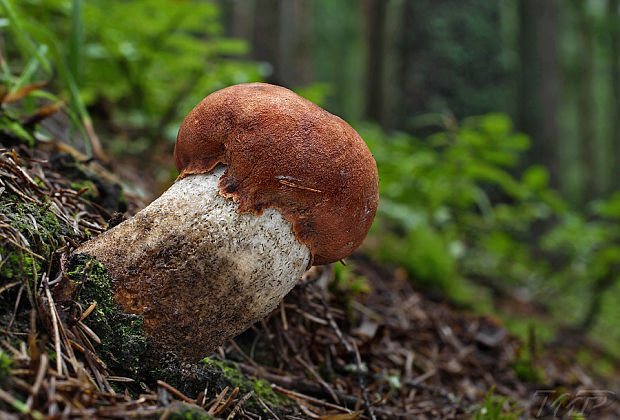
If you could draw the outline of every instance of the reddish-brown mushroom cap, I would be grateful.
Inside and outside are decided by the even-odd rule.
[[[378,203],[378,175],[375,161],[365,143],[355,130],[344,121],[285,88],[262,83],[253,83],[232,86],[213,93],[201,101],[188,115],[180,127],[174,152],[175,164],[181,176],[210,172],[219,162],[228,166],[220,180],[219,189],[221,194],[232,199],[239,204],[238,212],[260,214],[264,209],[272,207],[280,211],[284,218],[291,222],[297,239],[309,247],[315,265],[327,264],[347,257],[361,244],[373,221]]]

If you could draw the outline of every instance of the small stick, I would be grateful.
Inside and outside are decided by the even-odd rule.
[[[48,361],[48,357],[46,353],[42,353],[40,359],[39,369],[38,370],[35,381],[31,389],[31,393],[28,398],[26,404],[30,410],[32,408],[32,404],[36,395],[39,391],[47,369]]]
[[[230,339],[229,342],[238,353],[249,363],[255,367],[259,367],[258,366],[255,361],[250,358],[237,344],[234,339]]]
[[[332,314],[330,313],[326,303],[323,301],[324,306],[325,314],[329,322],[329,324],[334,330],[339,340],[346,350],[349,355],[355,355],[355,353],[349,342],[345,339]]]
[[[214,415],[215,411],[222,400],[227,393],[229,389],[228,385],[207,405],[210,406],[208,411],[207,412],[208,415]]]
[[[254,391],[251,391],[245,395],[235,406],[231,412],[227,417],[226,420],[232,420],[236,414],[241,408],[244,403],[252,396],[254,395]]]
[[[94,301],[91,304],[83,314],[82,314],[78,320],[78,322],[80,322],[84,320],[96,307],[98,302]]]
[[[157,385],[162,387],[169,391],[172,394],[178,398],[186,402],[194,404],[196,401],[191,399],[187,397],[182,393],[178,390],[165,382],[160,380],[157,380]]]
[[[22,414],[26,415],[30,415],[32,417],[36,420],[43,418],[42,414],[38,411],[32,410],[28,407],[22,402],[14,397],[10,394],[1,389],[0,390],[0,399],[11,406]]]
[[[204,408],[207,402],[207,394],[209,383],[207,382],[205,386],[205,388],[203,392],[202,400],[201,400],[199,405]]]
[[[296,355],[295,358],[302,366],[309,371],[326,390],[330,395],[333,400],[338,404],[340,404],[340,401],[333,389],[331,388],[319,374],[317,371],[298,355]]]
[[[268,413],[272,415],[275,420],[280,420],[279,418],[270,408],[257,394],[256,396],[255,396],[257,400]]]
[[[352,411],[346,408],[342,407],[338,405],[329,403],[316,398],[280,387],[276,385],[272,384],[272,388],[276,391],[287,395],[295,399],[296,398],[305,400],[315,404],[340,411],[346,413],[351,413]]]
[[[369,400],[368,395],[366,388],[365,383],[364,373],[362,369],[361,358],[358,348],[354,340],[353,343],[353,348],[354,348],[357,367],[358,379],[363,399],[366,406],[369,414],[372,420],[376,420],[376,418],[373,407]]]
[[[53,298],[46,282],[45,287],[45,291],[47,296],[51,314],[54,333],[55,349],[57,355],[56,358],[56,368],[58,374],[62,376],[62,358],[59,328],[58,328]]]
[[[231,392],[227,399],[226,400],[222,405],[216,405],[216,409],[214,413],[216,417],[224,411],[232,402],[239,392],[239,388],[235,387]]]
[[[283,329],[286,331],[288,331],[288,324],[285,310],[284,303],[285,302],[280,302],[281,317],[283,325]]]
[[[101,344],[101,341],[97,335],[85,324],[81,321],[78,321],[78,324],[81,329],[91,338],[98,344]]]
[[[442,389],[417,382],[414,380],[410,381],[406,381],[405,385],[422,390],[438,395],[446,399],[451,403],[457,405],[459,404],[459,399],[453,394]]]
[[[159,420],[166,420],[170,418],[171,413],[171,409],[169,407],[164,410],[159,418]]]
[[[21,280],[19,281],[13,282],[6,285],[2,287],[0,287],[0,294],[4,292],[4,291],[9,289],[20,284],[21,284]]]
[[[318,193],[322,193],[322,191],[320,190],[309,187],[303,186],[284,179],[280,179],[279,182],[284,185],[292,187]]]
[[[113,382],[119,382],[128,383],[135,382],[135,380],[131,378],[116,376],[107,376],[107,380]]]
[[[23,281],[22,284],[19,289],[18,292],[17,296],[15,300],[14,308],[12,316],[7,326],[7,330],[10,331],[15,320],[17,315],[18,309],[21,301],[21,297],[24,289],[24,283]],[[25,284],[28,284],[27,281]]]

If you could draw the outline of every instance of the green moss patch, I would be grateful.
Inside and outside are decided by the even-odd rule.
[[[9,377],[11,373],[11,369],[12,361],[11,357],[6,353],[4,351],[0,350],[0,384],[4,383],[5,379]]]
[[[169,418],[171,420],[216,420],[216,418],[208,415],[204,409],[200,408],[183,403],[175,403],[170,407]]]
[[[280,409],[290,405],[291,401],[286,397],[277,393],[273,390],[268,382],[261,379],[247,378],[239,369],[236,363],[229,361],[219,361],[208,357],[202,360],[202,364],[206,367],[220,372],[220,379],[223,385],[233,388],[238,386],[241,396],[251,391],[263,401],[272,407]],[[248,401],[248,406],[256,409],[265,410],[253,398]]]
[[[70,235],[69,227],[61,223],[54,213],[50,211],[48,206],[40,206],[34,203],[26,202],[20,202],[17,197],[7,194],[0,197],[0,221],[8,226],[7,234],[18,233],[19,238],[12,237],[3,235],[0,245],[0,258],[3,262],[0,266],[0,279],[7,280],[38,277],[46,269],[52,253],[62,245],[60,239],[64,235]],[[30,251],[25,251],[22,247]]]
[[[143,331],[143,318],[137,315],[124,313],[113,301],[113,295],[106,269],[102,263],[94,258],[84,254],[74,254],[65,265],[65,273],[69,279],[75,283],[78,291],[75,298],[85,309],[96,301],[96,306],[92,313],[83,321],[99,336],[101,342],[99,354],[110,367],[126,372],[132,375],[140,375],[142,368],[142,359],[147,349],[147,340]]]

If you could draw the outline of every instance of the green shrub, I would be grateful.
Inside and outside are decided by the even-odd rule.
[[[552,314],[559,323],[588,327],[606,325],[607,331],[601,338],[619,337],[620,329],[610,321],[617,318],[618,296],[609,292],[618,287],[620,262],[620,192],[607,199],[592,202],[585,211],[573,208],[549,186],[549,176],[544,168],[537,166],[522,169],[519,165],[522,155],[529,146],[529,138],[513,131],[510,119],[498,113],[464,120],[461,124],[451,121],[436,133],[423,140],[400,133],[387,135],[373,125],[359,125],[358,129],[376,158],[380,177],[380,202],[377,219],[371,231],[370,251],[377,257],[404,267],[413,281],[425,287],[438,289],[451,298],[478,310],[489,310],[490,296],[512,295],[522,300],[537,303]]]
[[[196,0],[92,0],[87,2],[80,0],[0,0],[0,4],[11,18],[2,21],[9,29],[5,58],[10,66],[3,74],[5,81],[13,79],[10,73],[21,74],[20,83],[53,79],[75,113],[90,124],[86,106],[94,106],[99,117],[111,118],[114,125],[132,138],[111,142],[110,146],[125,153],[140,153],[150,149],[155,142],[163,138],[174,140],[180,120],[200,100],[209,93],[230,84],[260,80],[260,66],[241,58],[249,51],[245,41],[225,37],[219,19],[219,8],[215,3]],[[56,71],[60,78],[52,77]]]

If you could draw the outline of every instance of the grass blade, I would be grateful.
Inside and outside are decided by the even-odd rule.
[[[0,0],[0,4],[4,10],[9,20],[12,31],[13,32],[17,42],[21,44],[24,49],[26,50],[38,60],[41,66],[48,74],[51,73],[51,66],[48,60],[42,55],[34,42],[24,28],[21,21],[13,9],[9,1],[7,0]]]
[[[102,147],[98,137],[93,127],[92,120],[80,95],[78,85],[70,69],[62,48],[62,44],[58,39],[54,33],[39,25],[29,25],[28,28],[38,39],[43,39],[47,40],[50,50],[50,54],[58,74],[64,86],[68,89],[70,98],[69,102],[70,106],[79,117],[82,126],[87,134],[85,138],[84,145],[87,155],[95,157],[105,164],[109,161]]]
[[[28,62],[24,68],[16,83],[11,86],[10,92],[14,92],[17,91],[31,81],[33,76],[39,68],[39,62],[36,57],[32,57]],[[39,51],[43,56],[47,53],[48,49],[47,45],[39,45]]]
[[[71,16],[71,29],[69,41],[69,69],[73,77],[76,82],[80,80],[83,45],[83,30],[82,7],[82,0],[73,0]]]

